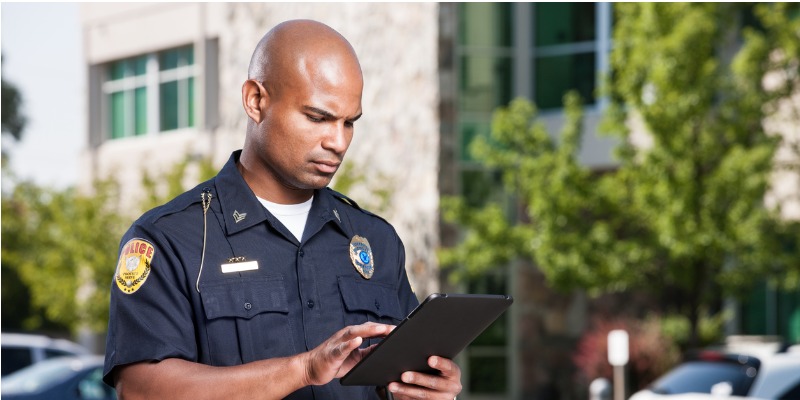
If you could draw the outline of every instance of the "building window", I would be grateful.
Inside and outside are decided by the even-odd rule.
[[[141,135],[147,133],[147,85],[146,72],[147,56],[140,56],[110,63],[108,67],[108,79],[105,86],[108,100],[110,115],[110,138],[115,139],[128,136]]]
[[[458,151],[459,191],[473,205],[483,204],[499,191],[499,182],[493,174],[486,174],[483,167],[470,157],[469,147],[475,137],[489,135],[492,114],[496,108],[506,105],[513,97],[522,96],[534,101],[539,109],[546,113],[559,113],[562,106],[563,97],[569,90],[577,90],[586,105],[601,106],[596,94],[598,78],[607,68],[607,54],[610,49],[611,31],[611,5],[607,3],[463,3],[458,5],[457,62],[457,115],[456,119]]]
[[[115,139],[173,130],[195,126],[195,77],[196,73],[193,46],[190,45],[115,61],[107,64],[105,79],[102,88],[106,103],[108,138]]]
[[[486,329],[471,343],[466,352],[466,364],[467,370],[465,374],[467,389],[471,395],[489,399],[494,398],[508,398],[510,370],[508,350],[509,322],[510,312],[506,312]],[[508,294],[507,275],[505,269],[497,269],[471,280],[467,285],[468,293],[485,294]]]
[[[596,18],[596,3],[537,3],[532,7],[533,33],[533,69],[534,99],[538,107],[542,109],[561,108],[564,93],[570,90],[576,90],[581,96],[586,104],[594,104],[597,71],[596,64],[597,43]]]
[[[776,335],[784,338],[787,343],[800,343],[800,291],[783,291],[762,279],[760,282],[756,283],[754,288],[742,304],[740,309],[741,321],[740,332],[747,335]]]
[[[159,73],[159,106],[160,116],[159,131],[165,131],[194,126],[194,61],[192,45],[180,48],[165,51],[158,53]]]
[[[496,107],[508,103],[512,98],[513,93],[514,59],[514,25],[512,16],[513,3],[465,3],[459,5],[458,54],[458,148],[458,165],[461,188],[460,192],[471,206],[478,206],[489,200],[493,193],[499,193],[499,183],[494,174],[489,173],[479,164],[473,160],[469,152],[469,145],[475,137],[489,135],[491,115]]]

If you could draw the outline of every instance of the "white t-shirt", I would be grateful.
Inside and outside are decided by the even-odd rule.
[[[299,204],[279,204],[271,202],[261,198],[258,198],[262,205],[280,221],[296,237],[298,241],[302,241],[302,237],[307,219],[312,205],[313,197],[307,201]]]

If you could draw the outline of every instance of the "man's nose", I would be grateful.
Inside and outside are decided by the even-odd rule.
[[[338,154],[342,154],[345,153],[350,143],[352,136],[352,128],[345,126],[345,121],[339,122],[338,121],[330,127],[322,143],[323,148],[334,152]]]

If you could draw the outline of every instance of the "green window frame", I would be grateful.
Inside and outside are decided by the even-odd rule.
[[[102,88],[106,106],[106,120],[107,138],[112,140],[195,127],[195,77],[196,73],[193,44],[113,61],[106,64],[106,73]]]
[[[194,126],[194,78],[193,73],[194,57],[192,45],[158,52],[159,74],[159,131],[167,131]]]
[[[111,62],[108,67],[108,78],[105,85],[109,106],[109,131],[111,139],[142,135],[148,132],[146,99],[147,93],[147,56],[140,56]]]
[[[533,54],[533,98],[538,107],[543,110],[561,108],[563,104],[563,94],[570,90],[576,90],[581,96],[585,104],[594,104],[596,100],[595,89],[597,85],[597,20],[598,8],[595,3],[537,3],[531,6]]]

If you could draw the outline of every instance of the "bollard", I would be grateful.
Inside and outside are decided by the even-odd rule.
[[[625,366],[629,360],[629,334],[624,330],[612,330],[608,335],[608,358],[609,362],[613,367],[613,396],[615,400],[625,400]]]
[[[612,396],[611,384],[609,380],[605,378],[595,378],[591,383],[589,387],[589,400],[611,400]]]

